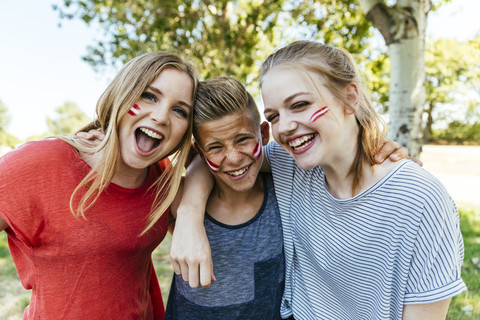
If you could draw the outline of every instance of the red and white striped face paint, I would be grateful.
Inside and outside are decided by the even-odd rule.
[[[129,114],[133,116],[137,116],[139,113],[141,109],[140,108],[136,103],[128,112]]]
[[[262,152],[262,146],[260,142],[257,142],[257,143],[254,149],[253,150],[253,156],[256,160],[257,159],[261,156]]]
[[[323,116],[327,113],[328,113],[329,109],[327,106],[324,106],[324,107],[318,110],[311,116],[310,120],[312,123],[314,122]]]
[[[216,164],[212,162],[207,158],[205,157],[206,162],[208,166],[212,172],[218,172],[219,170],[219,165]]]

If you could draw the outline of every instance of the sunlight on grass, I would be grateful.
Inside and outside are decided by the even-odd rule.
[[[462,204],[460,207],[460,214],[462,234],[464,239],[465,251],[464,265],[462,271],[462,277],[467,286],[468,291],[463,293],[458,296],[453,298],[447,315],[447,319],[456,320],[456,319],[469,320],[480,319],[480,230],[480,207]]]

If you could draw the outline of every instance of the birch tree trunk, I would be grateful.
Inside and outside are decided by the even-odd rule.
[[[390,77],[390,93],[389,97],[390,103],[389,109],[390,121],[388,131],[389,138],[408,148],[412,156],[418,158],[421,152],[423,140],[422,117],[425,99],[425,33],[428,14],[431,8],[431,0],[398,0],[393,6],[387,6],[383,0],[359,0],[361,6],[367,17],[381,33],[384,38],[389,50],[389,56],[391,64]]]

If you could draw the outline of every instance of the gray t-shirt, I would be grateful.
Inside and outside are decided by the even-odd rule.
[[[281,223],[271,175],[263,173],[264,199],[262,206],[258,212],[251,220],[239,225],[226,225],[216,220],[206,213],[205,218],[205,227],[211,247],[215,275],[217,280],[208,289],[200,288],[193,289],[179,276],[174,276],[168,301],[165,319],[223,319],[280,319],[280,305],[284,283],[284,261]]]

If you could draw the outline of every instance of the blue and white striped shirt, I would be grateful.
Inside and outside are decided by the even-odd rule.
[[[403,304],[414,304],[436,302],[456,295],[467,289],[460,275],[463,258],[463,242],[459,226],[459,218],[457,208],[445,189],[437,179],[411,161],[404,162],[368,190],[350,199],[337,200],[326,190],[324,172],[318,167],[304,171],[296,165],[294,161],[275,141],[266,147],[266,155],[271,165],[277,197],[283,225],[286,266],[286,280],[281,312],[283,318],[294,315],[295,319],[402,319]]]

